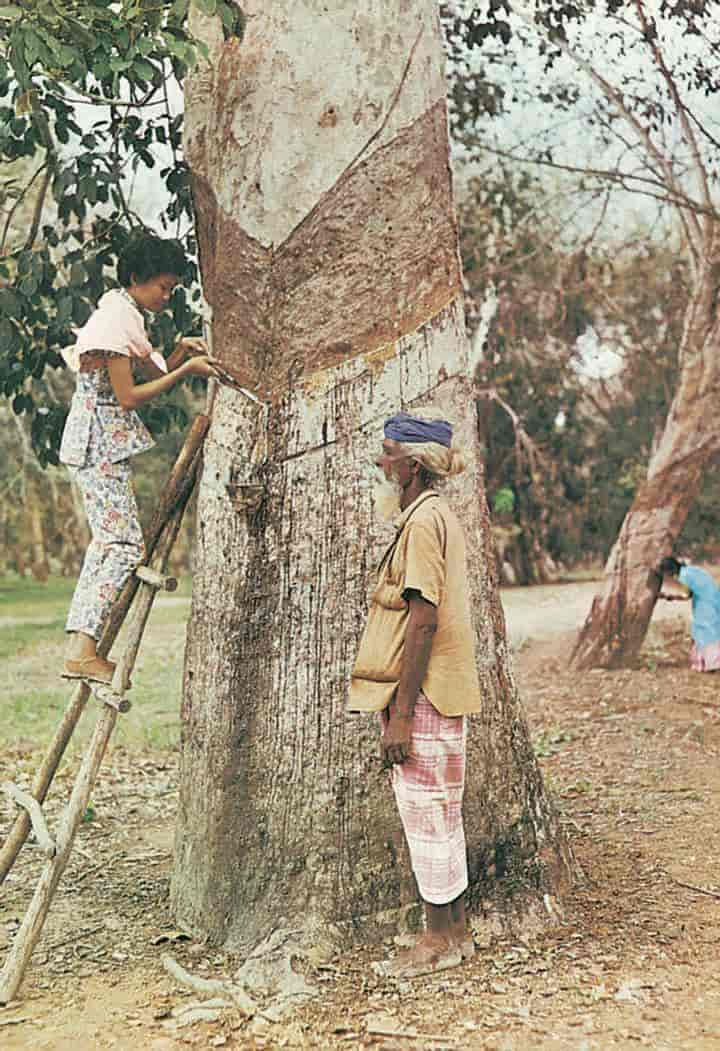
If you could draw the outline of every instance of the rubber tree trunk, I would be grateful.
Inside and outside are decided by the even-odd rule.
[[[205,295],[212,308],[214,353],[250,383],[272,394],[267,409],[224,387],[217,396],[199,495],[196,568],[185,668],[180,800],[172,894],[178,920],[216,941],[243,948],[277,927],[369,935],[374,927],[417,898],[387,777],[379,767],[376,719],[346,713],[348,679],[364,622],[370,575],[389,532],[373,518],[370,476],[387,414],[431,402],[454,421],[472,466],[450,495],[468,533],[485,709],[473,724],[466,816],[475,902],[499,922],[535,922],[549,911],[573,863],[544,790],[513,681],[495,575],[479,462],[449,164],[442,47],[434,0],[337,0],[330,6],[286,0],[246,0],[246,35],[225,40],[216,22],[202,18],[194,28],[208,40],[212,68],[193,75],[188,89],[186,154],[191,167]]]
[[[661,583],[654,571],[663,556],[671,554],[701,485],[703,470],[720,445],[720,430],[717,423],[717,386],[720,379],[720,320],[718,316],[718,293],[720,289],[720,226],[710,231],[705,256],[697,273],[694,291],[688,306],[680,351],[680,378],[662,435],[648,466],[647,477],[624,520],[606,566],[603,586],[594,601],[574,647],[573,662],[579,669],[597,666],[611,668],[630,664],[637,658],[646,634]]]

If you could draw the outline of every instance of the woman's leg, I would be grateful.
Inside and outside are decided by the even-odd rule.
[[[129,461],[114,464],[104,461],[92,466],[75,470],[75,476],[82,493],[92,537],[70,607],[66,627],[71,636],[67,657],[72,660],[92,657],[108,613],[120,590],[143,556],[143,538],[139,520]]]

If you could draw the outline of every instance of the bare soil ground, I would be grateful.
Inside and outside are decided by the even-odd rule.
[[[652,629],[639,666],[631,671],[574,674],[566,669],[573,627],[587,612],[587,585],[505,592],[511,634],[518,648],[517,670],[537,752],[585,876],[564,902],[565,919],[531,943],[492,941],[476,926],[476,957],[462,968],[396,987],[377,980],[368,968],[379,949],[358,951],[339,957],[314,976],[324,994],[278,1025],[226,1013],[219,1019],[178,1028],[170,1010],[199,997],[183,991],[164,971],[159,958],[167,951],[196,975],[232,976],[240,961],[176,932],[167,902],[177,777],[174,751],[116,747],[107,758],[89,814],[18,1000],[0,1012],[0,1046],[5,1051],[98,1051],[172,1051],[183,1048],[339,1048],[603,1051],[608,1048],[720,1049],[720,820],[720,676],[694,674],[687,668],[687,618],[675,605]],[[0,959],[23,915],[41,860],[28,845],[0,893]],[[32,746],[21,741],[0,762],[15,780],[28,781],[39,759]],[[51,823],[66,796],[76,761],[60,772],[48,809]]]

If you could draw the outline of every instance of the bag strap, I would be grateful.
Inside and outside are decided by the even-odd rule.
[[[419,498],[415,505],[405,520],[402,526],[386,550],[379,564],[377,571],[378,577],[382,570],[388,563],[392,556],[406,525],[417,509],[429,499],[435,498],[439,498],[439,493],[431,492],[425,495],[424,498]]]

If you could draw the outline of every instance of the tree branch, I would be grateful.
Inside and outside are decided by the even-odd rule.
[[[710,193],[707,175],[700,153],[696,137],[688,120],[686,108],[680,97],[675,80],[667,67],[664,56],[659,46],[657,34],[650,33],[650,24],[646,16],[642,0],[634,0],[637,11],[645,32],[645,37],[651,49],[656,64],[664,79],[674,104],[693,157],[694,167],[700,183],[706,208],[709,212],[713,210],[713,203]],[[710,223],[706,216],[705,233],[707,237]]]
[[[9,211],[3,229],[2,238],[0,241],[0,253],[4,253],[10,225],[17,210],[25,199],[35,181],[40,174],[44,172],[47,166],[47,159],[36,171],[18,196],[12,207]]]
[[[689,246],[695,259],[698,259],[703,239],[703,233],[697,218],[698,206],[693,207],[678,186],[672,167],[665,156],[656,146],[647,130],[632,111],[626,106],[621,92],[600,74],[589,61],[579,54],[565,41],[555,37],[551,42],[594,82],[605,97],[612,102],[621,116],[633,129],[650,158],[654,159],[664,173],[667,187],[676,201],[678,208],[684,199],[690,212],[688,219],[689,228],[698,240],[696,245],[690,233]],[[514,7],[515,14],[536,34],[537,27],[534,19],[528,11],[523,11],[520,4]]]
[[[43,180],[39,193],[36,199],[30,228],[23,249],[28,250],[33,246],[41,219],[46,196],[55,168],[57,160],[57,152],[46,114],[35,99],[33,104],[32,119],[38,130],[42,142],[46,150],[45,169]]]
[[[599,168],[590,168],[558,162],[539,157],[531,156],[519,157],[512,150],[502,150],[473,138],[473,145],[479,150],[514,161],[590,177],[605,181],[611,181],[616,183],[628,192],[647,196],[680,209],[685,208],[696,214],[708,214],[705,205],[688,196],[678,189],[668,190],[664,182],[650,176]],[[651,187],[663,189],[665,193],[655,193],[648,189],[631,185],[629,183],[644,183]],[[711,219],[720,219],[720,214],[714,206],[709,213]]]

